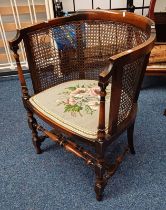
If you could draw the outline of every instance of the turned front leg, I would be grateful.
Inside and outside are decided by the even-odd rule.
[[[104,179],[105,169],[101,163],[97,163],[99,164],[96,164],[95,169],[96,178],[95,185],[95,189],[94,187],[96,194],[96,199],[99,201],[101,201],[103,197],[103,194],[106,183],[106,180]]]
[[[106,184],[106,180],[104,179],[105,171],[104,162],[105,164],[104,155],[105,151],[104,147],[105,135],[105,104],[106,88],[107,84],[104,84],[99,82],[100,90],[101,88],[100,95],[100,103],[99,114],[98,133],[97,132],[98,139],[95,144],[96,144],[95,146],[97,158],[97,165],[96,163],[95,168],[96,180],[95,185],[96,199],[99,201],[103,200],[102,199],[104,189]]]
[[[105,163],[104,155],[105,151],[104,146],[104,140],[103,142],[100,138],[100,140],[96,141],[96,150],[97,158],[97,162],[95,166],[96,181],[95,184],[96,199],[99,201],[101,201],[103,196],[104,189],[106,185],[105,172],[106,172]],[[99,136],[99,133],[98,134]]]
[[[30,130],[31,128],[32,134],[32,142],[35,148],[37,154],[41,154],[42,152],[41,147],[40,149],[41,143],[41,139],[38,135],[37,128],[36,129],[37,122],[35,118],[33,117],[33,113],[29,111],[27,112],[28,118],[28,123]]]

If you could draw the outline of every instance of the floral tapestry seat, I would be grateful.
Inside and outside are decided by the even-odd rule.
[[[57,123],[73,131],[80,136],[85,137],[93,141],[97,138],[97,132],[99,112],[99,106],[100,98],[99,94],[100,90],[98,86],[98,81],[94,80],[74,80],[57,85],[31,97],[30,100],[31,104],[36,108],[43,114]],[[111,84],[109,84],[106,90],[107,94],[106,99],[106,130],[108,130],[108,123],[109,109],[111,89]],[[126,118],[128,114],[126,111]]]
[[[100,98],[99,94],[100,90],[98,86],[98,81],[94,80],[74,80],[72,81],[66,82],[62,84],[57,85],[31,97],[30,101],[34,107],[38,109],[38,110],[49,118],[61,125],[73,131],[77,134],[85,137],[92,140],[97,138],[97,133],[99,110],[99,106]],[[106,116],[109,116],[109,107],[110,99],[111,85],[107,85],[106,109]],[[108,117],[106,117],[106,126],[108,129]]]

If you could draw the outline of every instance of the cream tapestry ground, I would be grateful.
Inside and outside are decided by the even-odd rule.
[[[30,102],[41,112],[45,115],[50,118],[57,123],[73,131],[79,135],[86,137],[90,139],[97,139],[97,130],[99,113],[99,109],[100,95],[99,97],[100,89],[98,86],[98,81],[92,80],[75,80],[73,81],[66,82],[48,89],[30,98]],[[110,101],[111,85],[109,84],[106,90],[107,94],[106,99],[106,128],[108,127],[109,105]]]

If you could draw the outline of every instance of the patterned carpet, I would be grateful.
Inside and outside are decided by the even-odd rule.
[[[13,209],[22,210],[70,210],[75,209],[84,210],[82,209],[90,210],[95,209],[132,210],[136,209],[141,210],[147,209],[152,210],[164,210],[166,207],[166,128],[166,117],[162,115],[166,107],[166,78],[146,78],[139,99],[139,110],[137,118],[134,137],[136,154],[135,156],[129,155],[125,157],[125,159],[113,177],[109,181],[104,193],[105,195],[102,202],[97,202],[95,198],[94,187],[94,172],[80,160],[48,140],[43,143],[42,147],[44,151],[41,155],[36,155],[31,142],[31,136],[26,119],[26,113],[22,105],[20,87],[17,79],[0,79],[0,135],[1,139],[0,150],[0,210],[9,210]],[[114,155],[113,148],[119,148],[126,143],[126,134],[124,133],[108,152],[108,159]]]

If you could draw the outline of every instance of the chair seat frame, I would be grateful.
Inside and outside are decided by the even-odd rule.
[[[20,80],[22,92],[22,100],[27,113],[29,126],[32,132],[32,141],[37,153],[38,154],[42,153],[41,146],[42,142],[47,138],[49,138],[64,148],[78,157],[84,160],[86,164],[92,167],[96,175],[95,187],[96,197],[98,201],[102,200],[103,192],[109,178],[113,175],[124,158],[125,154],[129,152],[135,154],[133,139],[134,126],[137,110],[137,101],[142,81],[146,68],[151,50],[154,44],[155,37],[152,33],[147,41],[132,49],[132,51],[125,51],[113,56],[109,60],[110,62],[100,74],[98,80],[98,84],[101,90],[100,93],[99,122],[98,127],[97,138],[94,142],[82,137],[70,130],[58,125],[52,120],[45,116],[30,103],[29,99],[30,97],[20,62],[18,51],[19,47],[19,43],[23,40],[25,35],[27,31],[31,31],[45,27],[48,25],[59,25],[66,22],[89,19],[97,19],[95,18],[107,19],[110,15],[113,21],[122,21],[124,13],[119,12],[93,11],[89,11],[84,13],[80,13],[69,17],[58,18],[45,23],[43,23],[17,31],[17,35],[15,39],[9,42],[10,48],[13,52],[17,67],[19,80]],[[128,117],[118,127],[114,126],[114,122],[112,122],[112,132],[106,134],[105,127],[105,106],[106,88],[109,82],[108,82],[111,77],[115,78],[113,83],[113,87],[116,87],[116,83],[118,86],[117,67],[124,65],[135,58],[139,58],[143,53],[145,56],[142,73],[141,74],[132,109]],[[127,129],[128,144],[127,148],[125,148],[123,153],[117,157],[115,163],[111,165],[105,160],[105,153],[108,146],[122,134]],[[151,28],[152,22],[148,18],[138,17],[135,14],[126,13],[126,21],[131,24],[142,27],[142,29]],[[34,116],[34,114],[50,125],[54,129],[49,131],[38,124]],[[79,141],[82,141],[96,149],[94,153],[93,153],[79,145]],[[112,113],[116,114],[118,110],[116,107],[112,107]],[[119,90],[117,89],[114,94],[120,95]],[[40,137],[39,132],[43,132]],[[67,134],[67,137],[61,133]],[[77,139],[74,143],[73,139]],[[133,20],[133,14],[135,18]],[[133,52],[135,52],[134,57]]]

